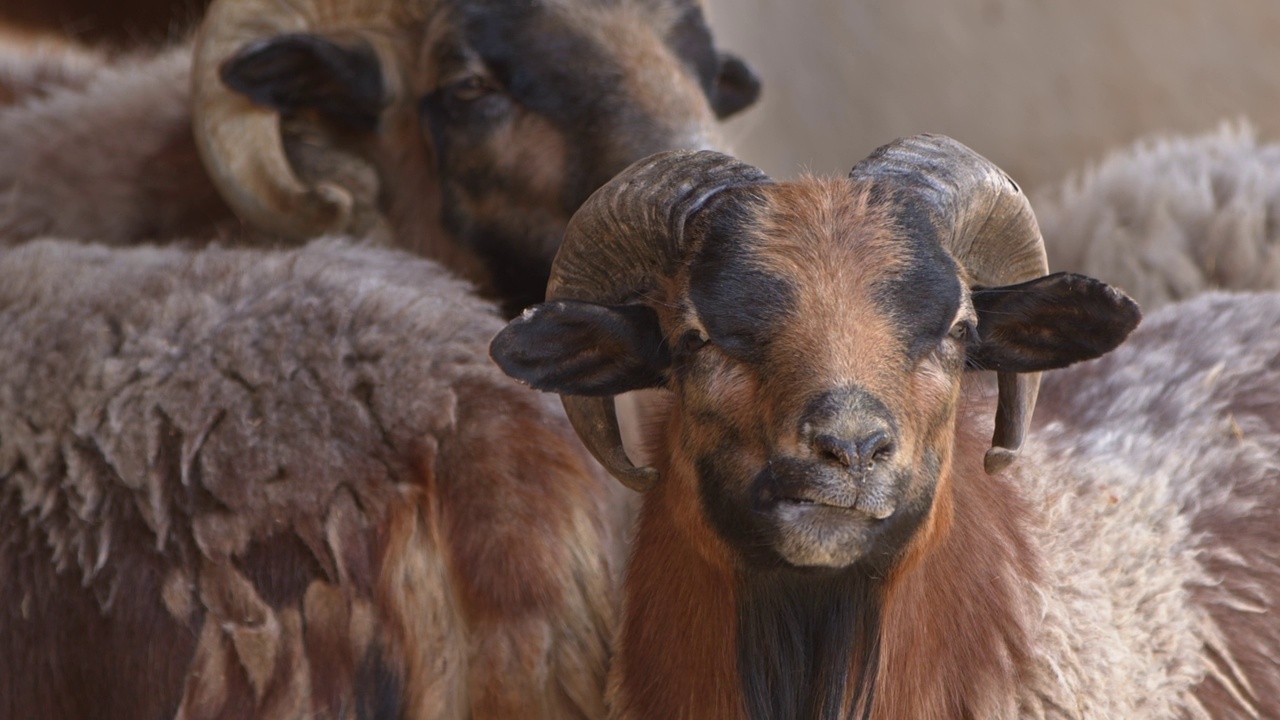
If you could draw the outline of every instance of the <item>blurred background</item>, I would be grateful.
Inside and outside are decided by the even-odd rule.
[[[779,177],[793,176],[801,168],[823,173],[846,172],[854,160],[895,137],[926,131],[950,134],[989,157],[1030,190],[1050,184],[1116,147],[1153,132],[1196,133],[1214,128],[1224,119],[1250,118],[1265,141],[1280,136],[1280,4],[1271,0],[792,0],[708,0],[711,25],[722,45],[750,61],[764,79],[762,102],[731,124],[727,135],[736,154]]]
[[[763,102],[731,123],[726,134],[736,153],[776,176],[789,177],[800,171],[845,172],[854,159],[895,137],[926,131],[950,134],[996,161],[1031,191],[1052,183],[1100,158],[1106,151],[1153,132],[1200,133],[1227,119],[1249,118],[1266,141],[1280,136],[1280,2],[1266,0],[840,0],[707,0],[711,25],[722,45],[746,58],[764,78]],[[0,21],[11,27],[61,32],[79,40],[119,45],[154,44],[185,33],[208,0],[0,0]]]

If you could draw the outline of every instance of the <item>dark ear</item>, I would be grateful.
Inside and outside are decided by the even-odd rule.
[[[1016,285],[974,289],[972,299],[979,318],[977,343],[968,350],[967,362],[974,368],[1020,373],[1050,370],[1098,357],[1116,348],[1141,321],[1141,312],[1137,304],[1122,292],[1098,280],[1074,273],[1057,273]]]
[[[257,104],[286,113],[313,110],[330,120],[353,129],[368,131],[376,129],[384,101],[384,81],[379,60],[375,51],[364,43],[347,47],[316,35],[299,33],[279,35],[247,45],[224,63],[220,69],[221,80],[231,89],[244,95]]]
[[[713,110],[719,119],[725,119],[747,108],[756,102],[761,92],[761,81],[755,73],[744,61],[730,54],[719,53],[719,66],[715,80],[711,102]]]
[[[536,389],[570,395],[609,396],[662,384],[670,363],[670,353],[663,337],[656,313],[648,307],[637,305],[609,306],[577,301],[554,301],[533,306],[509,323],[493,340],[490,347],[491,356],[504,372]]]

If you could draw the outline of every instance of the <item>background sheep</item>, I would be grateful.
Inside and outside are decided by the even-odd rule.
[[[212,5],[193,48],[160,53],[149,63],[130,62],[119,72],[105,72],[85,89],[72,88],[0,113],[0,232],[9,242],[45,235],[81,237],[121,245],[144,239],[227,237],[244,243],[307,239],[329,232],[376,238],[436,259],[516,307],[541,297],[549,264],[570,214],[593,189],[631,162],[657,150],[717,145],[715,120],[748,107],[759,91],[754,77],[742,62],[716,51],[695,0],[639,1],[578,0],[550,5],[473,0],[311,0],[305,3],[227,1]]]
[[[0,22],[34,33],[55,33],[67,35],[83,41],[116,45],[132,45],[142,42],[159,42],[178,36],[186,29],[193,25],[208,4],[208,0],[116,0],[106,3],[95,0],[51,0],[47,2],[28,2],[24,0],[0,0]]]
[[[11,244],[51,232],[114,244],[207,237],[242,238],[241,224],[207,178],[190,130],[190,48],[120,58],[72,47],[54,48],[37,56],[8,47],[7,62],[0,72],[0,86],[9,87],[13,103],[0,114],[0,163],[0,243]]]
[[[34,97],[40,97],[55,89],[70,87],[84,88],[111,59],[110,54],[104,51],[91,49],[51,35],[25,33],[0,26],[0,107],[23,102]]]
[[[490,351],[508,373],[539,388],[560,392],[579,436],[621,481],[646,489],[625,586],[624,619],[611,679],[615,718],[1242,718],[1280,715],[1280,685],[1272,660],[1280,650],[1278,538],[1280,407],[1273,367],[1280,366],[1280,296],[1206,297],[1156,317],[1128,348],[1046,377],[1037,427],[1024,447],[1039,373],[1107,353],[1130,333],[1141,315],[1132,300],[1099,281],[1068,273],[1050,274],[1030,204],[1005,173],[953,140],[922,135],[885,146],[854,167],[849,179],[775,184],[755,168],[715,153],[669,153],[637,164],[604,187],[575,216],[554,269],[547,297],[499,333]],[[654,467],[634,468],[620,451],[610,395],[638,387],[668,388]],[[972,374],[965,367],[997,370],[998,399]]]
[[[0,716],[12,718],[601,718],[612,617],[617,526],[609,515],[615,486],[592,462],[551,400],[513,384],[491,365],[485,347],[501,320],[433,262],[327,240],[294,251],[113,249],[40,241],[0,251],[0,598]]]
[[[1062,185],[1034,195],[1052,266],[1087,273],[1117,284],[1149,308],[1215,288],[1258,290],[1280,287],[1280,146],[1260,144],[1252,127],[1246,124],[1222,125],[1216,132],[1193,136],[1154,135],[1109,155]]]

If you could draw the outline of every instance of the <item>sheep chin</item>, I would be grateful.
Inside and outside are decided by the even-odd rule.
[[[777,532],[774,549],[785,563],[798,567],[844,568],[859,563],[876,545],[875,540],[879,533],[882,522],[857,509],[783,500],[779,502],[771,513]]]

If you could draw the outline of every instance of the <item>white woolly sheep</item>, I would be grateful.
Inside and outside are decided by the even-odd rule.
[[[0,716],[8,718],[259,718],[601,718],[620,557],[613,484],[582,448],[554,400],[514,384],[489,362],[486,345],[501,323],[497,312],[431,261],[323,240],[294,251],[117,249],[40,241],[0,251]]]
[[[1280,146],[1259,144],[1249,124],[1224,124],[1216,132],[1195,136],[1154,135],[1106,156],[1101,162],[1056,188],[1033,195],[1052,266],[1087,273],[1117,285],[1149,308],[1216,288],[1238,290],[1280,289]]]
[[[1115,349],[1141,319],[1133,300],[1095,279],[1068,273],[1048,275],[1042,240],[1027,198],[997,167],[949,138],[921,135],[884,146],[854,168],[849,178],[776,184],[751,166],[714,153],[667,153],[637,164],[595,193],[572,220],[548,288],[548,300],[509,323],[490,348],[503,370],[537,388],[558,392],[580,437],[615,476],[645,494],[624,589],[623,624],[611,673],[612,716],[623,720],[811,718],[1242,718],[1280,715],[1280,623],[1267,612],[1280,603],[1280,418],[1279,297],[1207,297],[1158,317],[1123,350],[1047,377],[1033,440],[1023,443],[1037,395],[1038,374]],[[610,396],[639,387],[666,387],[670,400],[655,433],[655,467],[635,468],[621,450]],[[965,368],[998,371],[998,399],[979,376]]]

